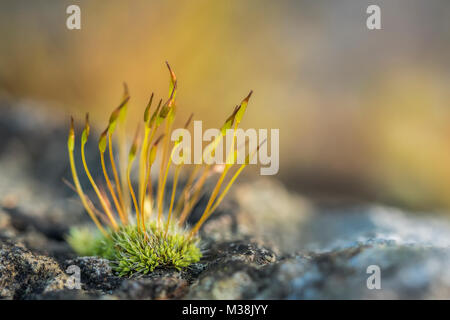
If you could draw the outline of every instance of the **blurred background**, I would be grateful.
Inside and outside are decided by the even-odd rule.
[[[88,110],[93,123],[101,129],[121,98],[123,80],[128,83],[132,99],[130,129],[138,121],[152,91],[159,97],[167,96],[169,77],[163,61],[169,60],[179,80],[178,103],[180,124],[194,111],[195,118],[204,120],[204,127],[219,127],[233,108],[252,89],[254,93],[242,126],[246,128],[280,128],[280,170],[277,177],[292,189],[316,197],[376,201],[414,209],[447,210],[450,205],[450,2],[446,0],[399,0],[395,1],[363,0],[274,1],[264,0],[229,1],[196,0],[158,1],[99,1],[11,1],[3,0],[0,4],[0,97],[16,100],[30,100],[66,117],[71,112],[79,121]],[[382,30],[371,31],[366,28],[366,9],[370,3],[381,6]],[[77,3],[81,8],[81,30],[67,30],[66,25],[66,6]]]

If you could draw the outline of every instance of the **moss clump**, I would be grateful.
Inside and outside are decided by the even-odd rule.
[[[252,91],[246,96],[225,121],[214,140],[203,154],[214,154],[217,148],[222,148],[222,140],[226,137],[227,131],[232,130],[233,137],[225,165],[203,161],[189,169],[190,152],[182,152],[180,161],[172,161],[183,139],[182,135],[176,142],[171,140],[177,107],[176,95],[178,78],[167,63],[170,76],[169,96],[165,103],[160,99],[156,109],[151,112],[153,97],[153,93],[145,109],[143,120],[136,128],[136,133],[126,158],[126,144],[125,121],[130,97],[126,84],[120,105],[111,113],[107,127],[100,136],[98,143],[101,166],[107,189],[97,183],[88,167],[85,154],[85,147],[88,142],[90,130],[89,117],[86,113],[85,127],[81,135],[81,144],[80,148],[83,167],[97,200],[89,198],[80,182],[74,157],[75,141],[74,121],[72,117],[67,143],[74,190],[78,193],[82,204],[99,231],[72,229],[67,240],[74,250],[81,255],[96,255],[110,260],[114,269],[121,275],[146,274],[159,267],[172,267],[178,269],[186,267],[200,259],[201,253],[198,247],[198,231],[220,204],[234,182],[265,140],[252,152],[246,153],[245,146],[238,148],[236,138],[236,132],[247,107]],[[198,222],[188,230],[184,225],[203,194],[202,190],[208,180],[219,176],[205,208]],[[174,174],[169,204],[164,202],[168,177],[171,168]],[[184,170],[189,170],[185,186],[177,193],[178,180]],[[113,146],[113,136],[118,131],[119,162],[116,164]],[[137,188],[135,193],[131,176],[133,165],[137,157]],[[234,171],[239,152],[246,154],[245,161]],[[156,194],[151,176],[152,170],[158,172]],[[183,127],[187,130],[192,119],[192,114]],[[227,181],[228,172],[234,175]],[[109,157],[110,167],[106,164]],[[156,161],[157,153],[161,157]]]
[[[198,245],[198,238],[190,239],[188,232],[176,227],[176,224],[171,225],[168,233],[164,237],[164,231],[157,227],[156,223],[153,222],[148,224],[146,234],[141,232],[136,225],[131,225],[123,226],[117,231],[110,231],[109,237],[105,237],[100,233],[96,233],[89,229],[81,228],[72,228],[68,238],[68,242],[77,253],[81,255],[93,255],[102,257],[111,261],[111,265],[114,271],[118,272],[120,276],[130,276],[134,274],[147,274],[154,271],[155,268],[174,268],[178,270],[187,267],[191,264],[199,261],[202,255]]]

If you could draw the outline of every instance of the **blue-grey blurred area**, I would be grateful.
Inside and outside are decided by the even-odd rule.
[[[0,92],[3,99],[35,101],[65,115],[72,113],[79,122],[88,110],[93,122],[100,129],[120,100],[123,80],[128,83],[132,99],[130,130],[138,120],[152,91],[160,98],[167,95],[169,77],[163,61],[169,60],[179,79],[179,118],[180,125],[194,111],[196,119],[204,119],[204,126],[219,127],[236,104],[252,89],[254,94],[242,124],[243,128],[280,128],[280,169],[278,177],[290,187],[310,195],[335,196],[377,201],[413,208],[449,208],[450,201],[450,2],[446,0],[399,0],[395,1],[365,0],[270,1],[266,0],[242,1],[107,1],[93,0],[71,1],[5,1],[0,2]],[[66,6],[76,4],[81,7],[82,30],[67,30],[66,25]],[[381,7],[381,30],[367,30],[367,6],[375,3]]]

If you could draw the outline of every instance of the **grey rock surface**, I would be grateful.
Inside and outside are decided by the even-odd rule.
[[[9,243],[3,243],[0,248],[0,298],[18,299],[22,299],[43,293],[57,291],[63,289],[68,276],[62,271],[58,263],[49,257],[36,255],[24,247]]]

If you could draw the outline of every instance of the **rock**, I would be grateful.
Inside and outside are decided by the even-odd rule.
[[[410,245],[399,245],[394,242],[389,241],[385,243],[376,243],[358,246],[310,256],[299,255],[280,262],[275,266],[267,270],[268,276],[261,287],[260,291],[251,298],[262,299],[444,299],[450,297],[450,272],[448,268],[450,261],[449,250]],[[373,273],[367,273],[367,268],[374,265],[380,268],[381,289],[368,289],[367,280]]]
[[[58,291],[45,292],[38,295],[33,296],[32,298],[38,300],[95,300],[102,299],[103,295],[88,293],[83,290],[63,289]]]
[[[0,250],[0,298],[13,299],[20,299],[43,293],[55,291],[63,289],[67,276],[60,268],[57,262],[49,257],[35,255],[23,247],[9,243],[2,243]]]
[[[0,208],[0,240],[8,241],[23,245],[35,253],[45,255],[50,255],[56,259],[69,257],[73,255],[68,245],[64,240],[63,235],[56,236],[54,232],[58,231],[57,226],[52,228],[46,229],[40,225],[39,219],[34,220],[28,217],[24,217],[13,210],[6,209],[2,211]]]
[[[296,250],[324,252],[342,248],[353,247],[376,241],[384,242],[392,240],[398,245],[419,245],[450,249],[450,220],[443,216],[437,216],[430,213],[424,213],[420,215],[416,213],[409,213],[396,208],[392,208],[378,205],[359,205],[350,207],[327,209],[319,211],[309,216],[304,220],[299,229],[300,239]]]
[[[273,263],[256,267],[250,267],[247,260],[242,264],[230,262],[237,257],[236,252],[229,251],[223,254],[224,260],[212,261],[191,288],[187,298],[214,299],[397,299],[449,299],[450,292],[450,222],[442,217],[414,216],[393,208],[366,205],[336,210],[317,211],[306,216],[298,226],[301,240],[298,244],[299,251],[274,259]],[[368,290],[367,281],[371,273],[367,274],[367,268],[372,265],[379,266],[381,274],[381,290]],[[229,220],[222,218],[214,223]]]
[[[256,239],[270,247],[278,253],[297,251],[301,236],[299,230],[305,221],[311,218],[314,212],[314,207],[308,200],[296,194],[290,192],[280,183],[274,179],[262,178],[250,182],[236,183],[234,191],[230,195],[230,199],[220,206],[221,211],[214,214],[202,230],[202,236],[218,241],[239,240],[246,236]]]
[[[174,276],[170,275],[155,276],[138,279],[129,280],[125,280],[119,290],[115,293],[119,298],[124,299],[178,299],[184,296],[188,289],[188,281],[177,276]]]
[[[249,297],[256,294],[262,274],[259,269],[276,261],[277,257],[273,251],[249,240],[242,240],[240,241],[235,241],[216,243],[208,250],[202,262],[205,264],[204,271],[200,273],[199,277],[192,285],[186,298],[191,299],[241,299]]]
[[[79,257],[74,259],[66,260],[63,265],[66,271],[71,265],[80,268],[81,284],[82,289],[88,292],[103,294],[109,294],[120,285],[123,279],[115,275],[114,274],[109,264],[108,260],[96,257]]]

